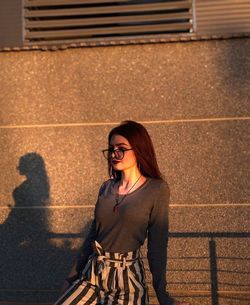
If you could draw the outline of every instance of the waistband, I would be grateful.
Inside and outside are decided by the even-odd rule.
[[[140,249],[136,249],[136,250],[125,253],[108,252],[104,250],[100,244],[96,241],[92,242],[92,247],[94,251],[92,256],[96,257],[97,263],[103,263],[106,265],[114,267],[120,267],[124,268],[131,265],[137,261],[140,257]]]
[[[98,286],[99,280],[99,275],[101,275],[101,279],[105,282],[110,273],[108,268],[105,267],[109,266],[114,267],[114,271],[112,273],[111,285],[114,289],[116,285],[116,277],[120,278],[122,276],[123,272],[127,267],[137,263],[141,259],[140,253],[140,249],[139,249],[125,253],[121,253],[109,252],[105,251],[100,244],[96,241],[92,242],[93,253],[89,257],[88,261],[85,267],[82,272],[81,276],[79,280],[85,280],[89,281],[92,285]]]

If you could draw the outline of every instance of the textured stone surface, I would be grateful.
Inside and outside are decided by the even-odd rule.
[[[169,183],[171,191],[171,204],[179,204],[244,203],[249,201],[250,178],[248,169],[249,159],[249,121],[228,121],[224,122],[163,124],[147,125],[149,131],[155,144],[160,166]],[[90,126],[88,127],[40,128],[14,129],[0,129],[0,144],[3,148],[0,152],[1,159],[0,171],[6,173],[0,177],[1,192],[0,201],[0,206],[14,205],[13,192],[17,187],[22,188],[21,184],[24,179],[16,169],[21,157],[35,151],[39,156],[29,163],[39,164],[39,158],[41,157],[45,165],[44,176],[39,172],[35,175],[41,188],[46,175],[49,186],[49,195],[48,204],[59,205],[91,205],[95,204],[98,189],[104,179],[107,179],[107,173],[106,162],[101,153],[101,149],[106,147],[106,136],[111,126]],[[41,206],[46,204],[37,194],[35,202],[18,204]],[[30,187],[28,193],[37,192],[37,188]]]
[[[209,294],[211,289],[211,276],[217,277],[219,291],[236,291],[244,293],[250,289],[249,272],[249,264],[250,260],[249,251],[249,215],[239,216],[244,214],[244,207],[222,209],[222,207],[212,208],[170,208],[170,234],[168,254],[168,271],[167,276],[169,291],[175,293],[179,291],[188,295],[189,291],[203,291]],[[18,295],[30,300],[40,293],[33,294],[27,290],[38,291],[42,289],[48,290],[48,298],[40,296],[41,300],[55,299],[61,284],[68,273],[84,237],[89,227],[89,222],[92,216],[92,209],[84,208],[63,208],[61,209],[30,209],[26,210],[16,209],[12,211],[7,220],[0,228],[2,248],[0,259],[6,263],[0,267],[2,295],[5,300],[13,300]],[[150,289],[153,300],[155,296],[151,286],[151,278],[147,262],[145,245],[142,250]],[[7,290],[13,287],[13,281],[15,281],[15,287],[20,292],[7,293]],[[211,252],[211,239],[215,244],[216,250]],[[237,222],[232,227],[232,220],[241,218],[241,222]],[[211,266],[212,260],[216,261],[217,269]]]
[[[168,257],[168,284],[171,294],[190,301],[195,305],[248,305],[250,285],[249,278],[249,197],[249,125],[250,39],[236,39],[235,40],[117,47],[76,49],[54,52],[20,52],[0,53],[0,148],[0,234],[2,247],[0,253],[0,305],[6,305],[3,301],[14,301],[18,304],[52,303],[59,294],[60,285],[68,272],[89,226],[99,186],[107,176],[106,163],[101,154],[101,149],[106,148],[106,135],[115,122],[130,118],[143,121],[153,121],[145,124],[153,140],[161,169],[169,183],[171,191],[170,222],[170,235]],[[147,264],[145,259],[152,304],[157,304],[152,288]],[[212,282],[218,284],[219,296],[211,288]],[[87,123],[75,127],[65,123]],[[204,117],[206,121],[185,121]],[[21,124],[31,124],[30,128],[24,128]],[[90,123],[103,122],[100,126]],[[29,175],[26,183],[24,174]],[[156,120],[170,120],[164,123]],[[212,119],[218,117],[225,120]],[[57,127],[52,124],[62,124]]]
[[[4,102],[0,110],[0,124],[37,124],[120,121],[126,118],[132,118],[136,120],[149,120],[239,116],[250,115],[249,100],[250,73],[248,68],[250,59],[250,39],[234,39],[236,40],[147,45],[101,48],[90,48],[74,49],[56,52],[16,52],[0,54],[0,100]]]
[[[199,233],[204,231],[203,236],[207,236],[210,232],[214,232],[218,236],[220,236],[220,233],[227,234],[234,233],[249,232],[250,222],[250,210],[249,206],[244,207],[244,206],[237,207],[231,206],[224,207],[216,206],[210,207],[200,207],[172,208],[170,210],[170,231],[173,232],[173,236],[178,237],[179,232],[187,232],[187,234],[192,235],[193,232],[195,237],[196,232],[199,236]],[[237,221],[239,219],[242,221]]]
[[[24,179],[16,169],[21,157],[33,152],[39,154],[28,164],[36,164],[41,170],[42,166],[38,164],[41,157],[45,166],[42,175],[39,170],[35,175],[38,180],[45,184],[47,179],[49,186],[49,198],[48,202],[57,205],[70,205],[95,204],[98,189],[107,172],[105,159],[102,156],[101,149],[106,148],[106,136],[108,129],[104,127],[83,127],[81,128],[45,128],[0,130],[0,146],[4,148],[1,151],[1,168],[3,172],[5,167],[5,175],[0,177],[2,190],[1,197],[1,205],[13,204],[14,202],[12,195],[14,189],[19,186]],[[38,202],[33,202],[33,205],[44,205],[38,198]],[[102,134],[101,129],[107,131]]]
[[[0,232],[2,249],[0,253],[0,288],[0,300],[11,301],[32,302],[53,302],[59,294],[60,287],[67,276],[82,243],[83,238],[88,230],[92,214],[90,210],[86,208],[78,211],[67,208],[63,213],[57,210],[39,209],[15,209],[11,211],[8,218],[0,227]],[[52,231],[51,224],[55,218],[60,218],[60,231],[55,221]]]

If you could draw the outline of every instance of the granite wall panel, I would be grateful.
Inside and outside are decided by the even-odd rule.
[[[60,287],[88,231],[99,186],[107,176],[106,161],[102,158],[101,149],[106,147],[107,132],[118,122],[125,119],[131,119],[143,121],[153,139],[161,170],[169,183],[171,191],[170,214],[170,234],[168,254],[168,287],[171,294],[192,301],[192,305],[249,305],[249,218],[249,129],[250,39],[235,39],[226,41],[162,44],[119,47],[73,49],[54,52],[10,52],[0,53],[0,148],[0,232],[2,248],[0,252],[0,305],[13,301],[19,304],[52,303],[60,293]],[[142,250],[147,271],[151,303],[157,304],[151,284],[144,245]]]
[[[171,204],[202,204],[243,203],[248,202],[249,194],[249,175],[248,166],[249,153],[248,149],[249,137],[249,120],[241,121],[234,120],[223,122],[216,122],[165,124],[146,125],[155,144],[160,166],[169,183],[171,190]],[[42,205],[46,204],[59,205],[94,205],[96,200],[97,192],[103,180],[108,178],[106,162],[102,155],[101,150],[107,146],[106,138],[111,126],[86,126],[78,127],[0,129],[1,160],[0,171],[6,173],[0,177],[2,193],[0,199],[1,206],[14,205],[13,191],[20,186],[24,178],[23,174],[16,167],[26,163],[30,164],[44,170],[42,175],[39,171],[36,177],[37,183],[48,187],[48,197],[46,203],[41,201],[38,193],[31,205]],[[27,201],[21,204],[28,205]]]
[[[168,266],[167,278],[169,291],[175,293],[179,291],[196,294],[200,291],[207,294],[211,293],[211,277],[215,277],[220,291],[230,291],[245,294],[250,288],[249,273],[250,263],[249,250],[249,215],[244,207],[234,207],[226,209],[222,207],[205,207],[201,208],[193,207],[186,208],[170,207],[170,234],[168,252]],[[28,299],[34,297],[30,290],[34,291],[47,290],[53,299],[59,292],[61,284],[68,273],[88,231],[93,212],[92,208],[77,208],[63,207],[65,208],[41,209],[14,209],[10,214],[7,220],[1,225],[2,249],[0,256],[1,261],[5,261],[0,268],[2,290],[1,291],[2,297],[7,300],[15,297],[16,292],[10,293],[8,289],[12,289],[14,281],[16,290],[25,291]],[[142,253],[145,265],[150,294],[154,299],[155,295],[151,285],[151,277],[146,257],[146,241]],[[232,226],[231,219],[240,219],[241,221]],[[216,271],[212,266],[213,260],[217,263]],[[215,249],[211,248],[211,243],[215,244]],[[51,222],[54,226],[51,231]],[[55,224],[60,220],[60,225]]]
[[[22,52],[2,53],[0,59],[0,100],[3,101],[0,111],[0,122],[5,125],[22,124],[40,124],[94,122],[116,122],[128,117],[137,120],[155,120],[245,116],[249,116],[250,111],[249,100],[250,73],[248,67],[249,63],[250,45],[249,39],[226,41],[217,41],[197,43],[144,45],[104,48],[92,48],[74,49],[57,52]]]

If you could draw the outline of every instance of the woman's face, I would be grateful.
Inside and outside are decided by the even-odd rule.
[[[127,150],[129,151],[124,151],[124,155],[122,159],[120,160],[116,159],[114,152],[111,157],[111,163],[115,171],[116,170],[121,171],[130,169],[136,166],[137,166],[137,161],[133,150]],[[126,149],[130,149],[132,148],[130,144],[126,138],[120,135],[113,135],[111,138],[109,145],[109,149],[113,149],[115,150],[119,148]]]

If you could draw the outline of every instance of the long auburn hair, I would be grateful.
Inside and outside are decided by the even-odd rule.
[[[108,144],[110,144],[111,139],[113,135],[118,135],[122,136],[127,139],[133,149],[137,162],[138,167],[142,175],[153,178],[160,179],[164,179],[159,169],[152,141],[145,127],[141,124],[130,120],[125,121],[121,122],[121,124],[111,130],[108,136]],[[121,180],[121,172],[113,169],[110,158],[108,161],[108,172],[111,178],[113,178],[116,180]]]

